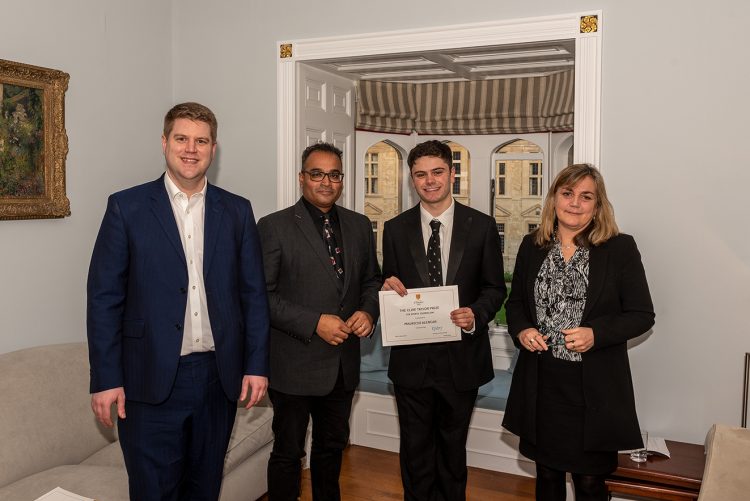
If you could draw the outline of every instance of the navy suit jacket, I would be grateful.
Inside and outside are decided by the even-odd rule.
[[[176,373],[182,344],[188,285],[187,265],[176,222],[162,175],[158,180],[111,195],[92,255],[88,279],[87,330],[91,371],[90,389],[92,393],[123,386],[127,399],[157,404],[168,398]],[[239,396],[243,374],[266,376],[268,372],[269,319],[260,245],[250,201],[208,184],[205,203],[203,272],[209,318],[213,334],[219,375],[223,389],[229,399],[236,400]]]

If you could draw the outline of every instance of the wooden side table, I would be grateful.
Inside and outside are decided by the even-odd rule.
[[[618,469],[606,479],[606,484],[610,495],[616,493],[641,496],[649,499],[671,501],[697,500],[700,488],[705,464],[704,446],[702,445],[666,440],[666,444],[671,454],[671,458],[653,455],[644,463],[637,463],[630,460],[628,454],[618,454]]]

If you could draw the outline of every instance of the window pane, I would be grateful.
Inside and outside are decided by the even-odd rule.
[[[505,177],[501,177],[498,179],[497,190],[497,194],[500,195],[504,195],[506,194],[506,190]]]
[[[453,167],[457,176],[461,174],[461,163],[453,163]]]
[[[461,160],[461,152],[459,151],[453,151],[453,160]]]
[[[501,243],[501,248],[502,252],[505,252],[505,224],[503,223],[497,223],[497,230],[500,237]]]
[[[538,179],[536,178],[530,178],[529,181],[529,195],[532,196],[537,196],[539,195],[538,188]]]

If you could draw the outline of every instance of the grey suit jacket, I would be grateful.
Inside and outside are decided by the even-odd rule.
[[[359,337],[352,335],[342,345],[332,346],[314,333],[321,314],[334,314],[345,320],[357,310],[368,312],[375,321],[379,315],[378,294],[382,282],[376,256],[375,245],[371,224],[366,216],[337,206],[344,254],[344,282],[342,287],[332,268],[325,244],[301,198],[295,205],[262,218],[258,224],[262,247],[271,321],[270,364],[269,384],[272,389],[294,395],[323,395],[329,393],[335,384],[340,366],[343,370],[344,384],[347,390],[355,389],[359,382],[359,366],[360,362]]]

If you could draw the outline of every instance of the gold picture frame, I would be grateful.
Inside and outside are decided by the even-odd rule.
[[[65,187],[65,163],[68,151],[68,140],[65,128],[65,111],[64,100],[70,76],[64,72],[0,59],[0,220],[16,219],[60,218],[70,215],[70,206]]]

